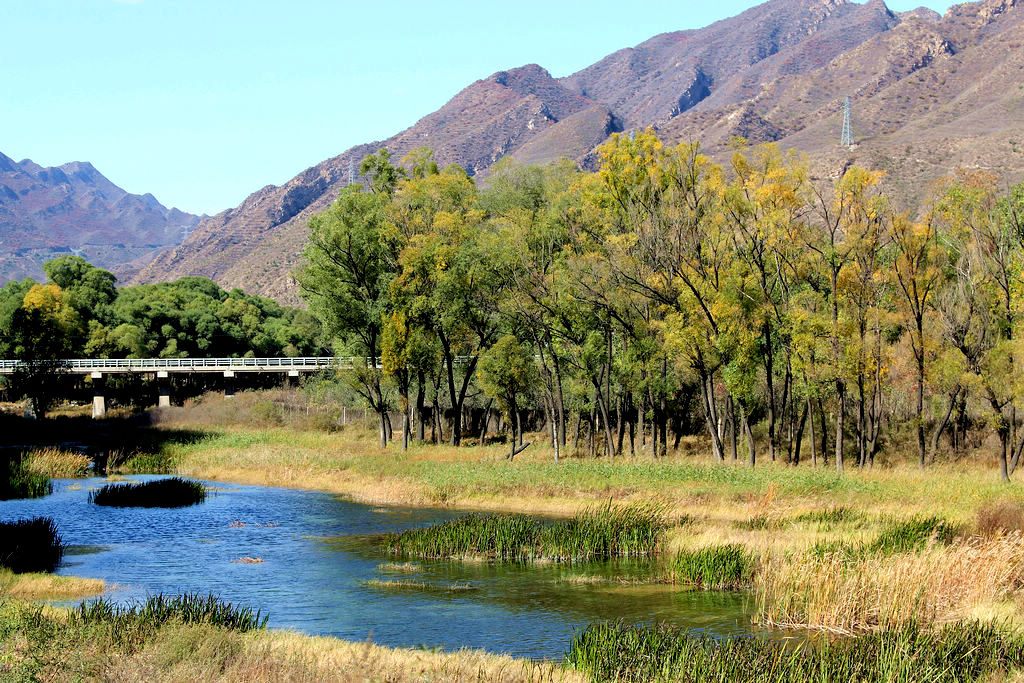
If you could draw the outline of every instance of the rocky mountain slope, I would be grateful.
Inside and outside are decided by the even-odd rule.
[[[164,207],[151,194],[139,195],[130,194],[111,182],[87,162],[73,162],[57,167],[44,168],[27,159],[17,163],[0,152],[0,283],[29,276],[42,280],[41,264],[61,254],[76,253],[122,277],[130,277],[140,265],[148,262],[162,249],[182,242],[199,221],[201,217]]]
[[[771,141],[806,152],[816,175],[832,178],[852,163],[888,169],[888,186],[909,208],[921,199],[932,179],[961,167],[988,167],[1010,182],[1024,178],[1024,0],[986,0],[954,6],[942,17],[927,9],[895,14],[880,0],[859,4],[843,0],[773,0],[703,29],[661,34],[633,48],[621,50],[567,78],[555,79],[537,64],[500,72],[470,85],[439,110],[390,139],[353,148],[306,171],[281,187],[264,187],[236,208],[202,221],[185,243],[163,253],[136,276],[139,281],[153,281],[195,273],[291,302],[298,301],[290,273],[299,263],[309,215],[326,207],[348,181],[348,164],[384,145],[398,158],[416,147],[432,146],[440,164],[458,163],[474,174],[485,175],[489,166],[507,154],[525,163],[544,163],[566,156],[592,168],[595,149],[611,132],[653,126],[666,141],[699,140],[707,150],[726,161],[730,142],[737,134],[754,143]],[[839,147],[842,99],[851,96],[857,145],[853,150]]]

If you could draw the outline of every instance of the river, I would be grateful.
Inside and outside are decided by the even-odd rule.
[[[102,507],[88,503],[88,491],[108,483],[101,479],[54,480],[54,494],[38,499],[0,501],[0,521],[39,516],[53,517],[69,550],[57,573],[105,579],[109,598],[127,603],[157,593],[200,592],[257,608],[270,615],[269,627],[402,647],[475,648],[537,659],[560,659],[574,631],[596,621],[620,618],[635,623],[665,622],[715,635],[766,634],[750,624],[742,593],[688,591],[677,587],[637,583],[652,570],[647,562],[623,561],[568,565],[552,564],[518,565],[413,560],[411,566],[381,553],[375,540],[380,534],[442,521],[465,512],[430,508],[384,507],[356,504],[322,492],[205,482],[211,491],[204,504],[176,509]],[[152,476],[131,476],[135,480],[148,480]]]

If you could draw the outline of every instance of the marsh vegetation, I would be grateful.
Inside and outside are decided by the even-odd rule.
[[[206,499],[206,489],[201,483],[176,477],[142,482],[131,482],[108,484],[96,491],[89,493],[88,501],[97,505],[121,507],[159,507],[168,508],[189,506],[201,503]]]

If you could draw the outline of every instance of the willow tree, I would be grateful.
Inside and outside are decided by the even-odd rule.
[[[310,309],[322,322],[326,333],[334,338],[342,351],[366,359],[355,364],[354,385],[357,391],[377,414],[381,447],[389,441],[388,403],[377,359],[381,352],[382,320],[388,305],[388,286],[395,273],[388,249],[382,238],[390,196],[386,191],[369,193],[357,185],[345,188],[333,206],[310,220],[310,239],[303,253],[306,263],[296,274],[303,298],[309,303]]]

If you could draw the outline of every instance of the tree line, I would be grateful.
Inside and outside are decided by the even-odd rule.
[[[7,379],[8,389],[15,394],[31,396],[38,414],[42,414],[62,382],[58,359],[77,358],[141,358],[289,356],[315,355],[322,352],[319,321],[307,311],[280,305],[271,299],[250,295],[237,288],[227,292],[209,278],[187,277],[171,282],[116,288],[116,276],[76,255],[64,255],[43,265],[48,280],[42,284],[30,278],[7,283],[0,291],[0,358],[30,361],[34,367],[22,370],[20,375]]]
[[[354,374],[359,393],[377,414],[382,445],[391,438],[390,410],[402,414],[403,447],[429,430],[456,445],[498,402],[515,451],[529,413],[540,413],[557,460],[570,443],[610,456],[643,450],[660,457],[685,434],[703,434],[716,461],[772,459],[870,467],[883,448],[907,449],[923,467],[944,447],[960,454],[995,435],[1000,473],[1008,480],[1023,453],[1024,356],[1024,184],[1001,190],[993,175],[966,171],[944,181],[915,215],[900,211],[881,189],[883,173],[851,166],[836,180],[813,179],[803,158],[770,145],[751,149],[740,142],[728,165],[716,164],[692,143],[669,147],[650,132],[614,136],[599,149],[600,170],[586,174],[567,161],[542,168],[499,162],[482,188],[457,165],[439,170],[429,149],[417,149],[396,165],[384,149],[361,163],[364,183],[344,188],[334,206],[312,219],[304,266],[297,275],[303,295],[341,352],[381,359]]]

